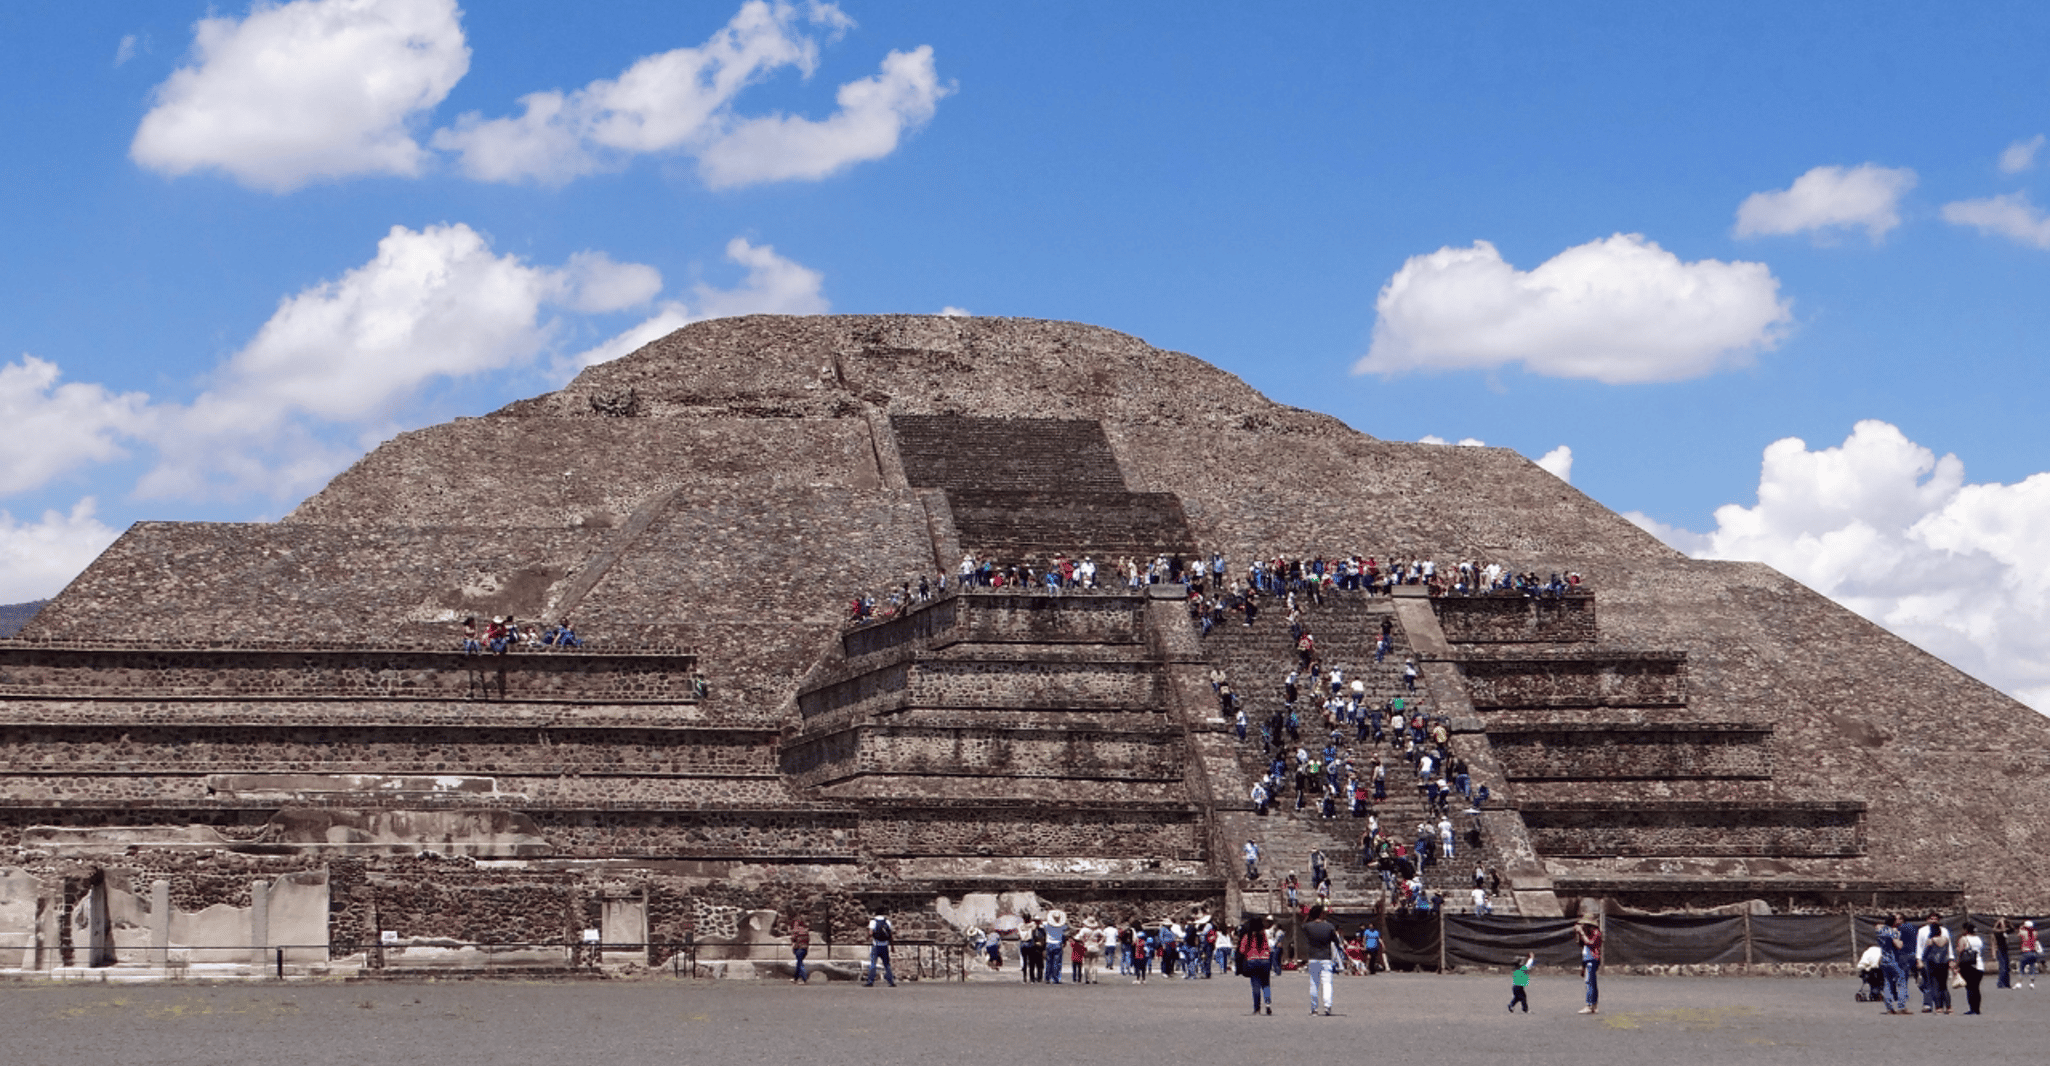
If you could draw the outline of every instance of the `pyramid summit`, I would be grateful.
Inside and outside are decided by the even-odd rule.
[[[0,943],[48,943],[124,963],[120,915],[139,929],[217,903],[253,908],[249,882],[265,881],[272,943],[325,944],[324,960],[363,959],[383,931],[462,942],[552,941],[600,925],[605,943],[746,943],[753,911],[840,920],[890,908],[902,936],[943,938],[1020,897],[1107,917],[1268,908],[1274,875],[1249,879],[1238,850],[1250,838],[1302,868],[1312,847],[1333,856],[1333,904],[1371,910],[1384,885],[1355,859],[1364,822],[1349,811],[1256,811],[1248,789],[1271,769],[1258,737],[1294,668],[1303,746],[1322,747],[1325,670],[1342,668],[1339,695],[1427,715],[1419,752],[1335,722],[1361,783],[1378,756],[1388,776],[1376,819],[1403,838],[1428,809],[1411,756],[1444,745],[1491,794],[1472,816],[1453,804],[1463,850],[1425,878],[1452,897],[1477,857],[1503,874],[1503,907],[1528,915],[1571,914],[1589,897],[1650,910],[1758,901],[1787,912],[1932,905],[2019,914],[2046,910],[2050,721],[1764,565],[1690,560],[1510,450],[1382,442],[1327,416],[1273,403],[1218,368],[1104,328],[1033,320],[911,316],[746,317],[693,324],[535,399],[393,438],[274,524],[139,523],[0,649],[0,725],[10,738],[0,828],[9,849]],[[465,621],[572,622],[582,642],[464,655]],[[964,557],[1031,580],[961,588]],[[1098,587],[1046,589],[1044,572],[1087,562]],[[1484,591],[1480,574],[1537,575],[1531,588]],[[1390,569],[1428,561],[1433,581],[1386,585]],[[1240,741],[1220,681],[1253,723]]]

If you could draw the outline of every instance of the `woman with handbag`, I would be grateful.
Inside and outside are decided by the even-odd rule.
[[[1967,921],[1962,924],[1962,934],[1957,941],[1955,955],[1955,966],[1964,983],[1968,1010],[1964,1014],[1971,1015],[1980,1015],[1982,1003],[1980,985],[1983,978],[1986,946],[1983,939],[1977,934],[1975,923]]]

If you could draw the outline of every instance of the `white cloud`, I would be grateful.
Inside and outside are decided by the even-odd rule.
[[[424,152],[408,131],[407,124],[437,105],[467,71],[469,57],[454,0],[298,0],[282,5],[259,2],[244,20],[207,18],[194,25],[193,65],[181,68],[155,90],[154,105],[141,122],[130,151],[138,164],[172,177],[214,168],[253,188],[283,193],[314,181],[367,174],[416,175],[422,168]]]
[[[780,115],[744,120],[709,143],[699,155],[700,171],[709,187],[723,188],[769,181],[797,179],[818,180],[853,164],[882,158],[895,150],[903,134],[924,125],[934,114],[938,101],[953,90],[939,83],[930,46],[921,46],[911,52],[889,52],[878,75],[842,85],[837,94],[838,111],[823,121]]]
[[[281,497],[314,485],[347,459],[348,451],[321,444],[307,420],[343,424],[386,419],[433,379],[459,378],[524,363],[548,347],[554,324],[541,316],[544,305],[589,311],[616,310],[646,301],[660,289],[660,275],[648,266],[618,263],[599,253],[574,255],[562,269],[533,266],[512,255],[495,255],[484,237],[464,224],[391,228],[371,262],[285,299],[253,339],[215,374],[214,386],[188,406],[160,408],[152,432],[161,460],[138,487],[144,496],[193,496],[215,491],[266,490]]]
[[[776,254],[772,245],[755,246],[743,238],[733,238],[726,247],[727,259],[747,269],[741,285],[731,289],[720,289],[700,283],[694,287],[693,302],[665,301],[654,316],[590,349],[564,360],[557,368],[558,375],[565,378],[584,368],[619,358],[692,322],[714,318],[757,313],[788,314],[821,314],[830,309],[823,292],[823,274]]]
[[[133,33],[122,37],[119,41],[113,65],[118,68],[133,58],[137,52],[138,38]]]
[[[2044,146],[2046,139],[2044,135],[2039,134],[2032,138],[2015,141],[2002,152],[1999,163],[1999,170],[2005,174],[2017,174],[2031,169],[2035,166],[2037,153]]]
[[[2032,203],[2026,193],[2017,193],[1976,200],[1952,202],[1942,208],[1942,218],[1954,224],[1971,226],[1987,234],[2003,236],[2020,243],[2050,250],[2050,217]]]
[[[1873,242],[1900,224],[1898,209],[1900,198],[1918,183],[1913,169],[1880,167],[1869,163],[1855,167],[1819,166],[1798,177],[1789,189],[1755,193],[1745,199],[1737,211],[1736,236],[1778,235],[1863,227]]]
[[[622,310],[647,302],[660,292],[663,283],[659,270],[643,264],[618,263],[602,252],[580,252],[571,256],[562,271],[561,302],[570,309],[584,313],[604,313]]]
[[[1840,446],[1811,451],[1801,439],[1783,439],[1765,449],[1756,505],[1726,505],[1715,512],[1718,528],[1702,536],[1662,525],[1640,515],[1628,516],[1676,547],[1703,558],[1757,560],[1770,565],[2039,709],[2050,710],[2050,555],[2050,473],[2037,474],[2014,484],[1967,484],[1962,462],[1950,454],[1940,458],[1883,421],[1863,421]]]
[[[96,519],[94,498],[88,497],[77,502],[68,514],[54,510],[46,511],[39,522],[17,521],[10,513],[0,510],[0,603],[17,603],[52,597],[118,538],[118,532]]]
[[[1561,444],[1535,460],[1535,464],[1561,480],[1570,484],[1573,459],[1573,454],[1569,445]]]
[[[1456,443],[1435,435],[1427,435],[1419,439],[1418,443],[1443,446],[1452,445]],[[1485,442],[1476,438],[1468,437],[1457,441],[1455,446],[1468,447],[1486,447]]]
[[[970,312],[966,309],[951,305],[942,308],[938,315],[945,317],[972,317]]]
[[[1354,373],[1489,369],[1520,361],[1532,373],[1616,383],[1683,380],[1748,363],[1754,352],[1774,346],[1791,321],[1790,305],[1778,297],[1779,283],[1763,263],[1705,260],[1687,263],[1640,235],[1620,234],[1569,249],[1526,273],[1506,263],[1492,244],[1479,240],[1470,248],[1447,248],[1408,260],[1380,291],[1370,352],[1355,365]]]
[[[732,103],[743,90],[782,68],[795,67],[807,78],[816,69],[820,47],[852,26],[852,21],[833,4],[749,1],[706,43],[641,58],[615,79],[601,79],[575,91],[546,90],[524,96],[519,116],[489,119],[470,112],[433,137],[435,147],[458,154],[462,171],[477,180],[561,184],[583,175],[619,168],[639,154],[681,153],[697,157],[703,178],[715,188],[798,178],[817,179],[854,163],[879,158],[894,150],[902,134],[928,120],[947,89],[938,84],[930,47],[888,54],[879,75],[840,86],[839,112],[822,121],[778,115],[746,119],[733,114]]]
[[[0,424],[7,427],[0,440],[0,495],[33,489],[82,464],[115,460],[126,455],[120,441],[140,430],[149,398],[141,393],[114,394],[99,384],[75,383],[57,384],[61,372],[56,364],[26,354],[17,362],[0,366]]]

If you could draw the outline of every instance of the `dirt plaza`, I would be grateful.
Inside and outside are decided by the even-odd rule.
[[[1248,986],[1241,980],[1114,982],[1090,987],[926,982],[869,989],[856,984],[723,981],[178,984],[21,983],[0,999],[12,1062],[35,1066],[125,1060],[217,1066],[256,1066],[311,1053],[326,1060],[445,1066],[578,1060],[620,1064],[727,1062],[817,1063],[978,1061],[1025,1047],[1045,1061],[1071,1062],[1161,1053],[1189,1061],[1242,1062],[1345,1048],[1424,1051],[1447,1061],[1616,1063],[1839,1062],[1969,1047],[1988,1059],[2039,1052],[2049,989],[1987,990],[1986,1015],[1884,1017],[1877,1005],[1852,1002],[1852,978],[1605,978],[1602,1014],[1580,1016],[1580,984],[1573,975],[1540,973],[1532,985],[1533,1014],[1507,1015],[1507,976],[1394,974],[1339,980],[1334,1017],[1309,1017],[1306,979],[1292,973],[1277,981],[1274,1016],[1250,1016]]]

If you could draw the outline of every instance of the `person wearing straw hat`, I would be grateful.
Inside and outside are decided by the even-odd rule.
[[[1599,925],[1592,917],[1582,916],[1576,925],[1576,937],[1581,947],[1585,990],[1585,1006],[1578,1012],[1585,1014],[1598,1014],[1599,998],[1598,974],[1602,959],[1603,935]]]
[[[1093,915],[1085,917],[1078,940],[1083,952],[1078,979],[1083,984],[1098,984],[1097,974],[1105,940],[1104,932],[1097,918]]]
[[[1064,956],[1064,942],[1067,936],[1067,917],[1062,909],[1056,908],[1048,911],[1044,927],[1046,935],[1046,982],[1052,984],[1062,984],[1062,967]]]

